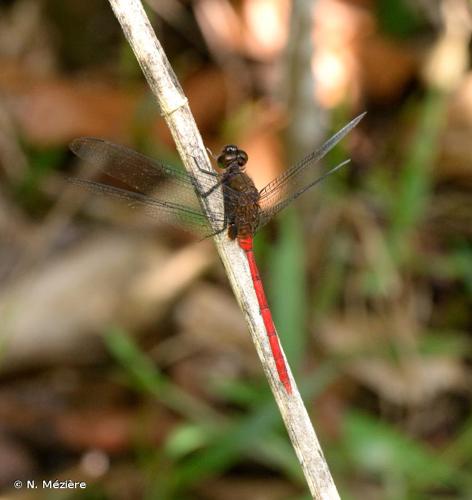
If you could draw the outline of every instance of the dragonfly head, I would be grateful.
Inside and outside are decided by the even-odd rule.
[[[219,167],[225,169],[230,167],[236,163],[239,168],[244,167],[248,160],[248,156],[246,152],[240,149],[234,145],[226,145],[223,149],[220,155],[218,156],[217,161]]]

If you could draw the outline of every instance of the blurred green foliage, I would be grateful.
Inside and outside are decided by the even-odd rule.
[[[379,21],[380,27],[384,32],[392,36],[403,38],[417,34],[420,29],[425,25],[425,21],[421,17],[413,2],[406,0],[377,0],[376,7],[377,17]]]
[[[227,386],[220,386],[221,396],[226,399],[227,404],[236,404],[241,407],[241,416],[231,418],[218,414],[208,406],[185,393],[158,371],[148,357],[138,349],[135,343],[122,331],[112,330],[107,337],[107,343],[112,353],[123,367],[128,376],[127,380],[138,390],[147,392],[165,406],[175,411],[187,420],[180,425],[167,438],[161,449],[154,452],[160,456],[160,468],[163,460],[167,463],[162,474],[157,470],[156,498],[175,498],[178,491],[187,490],[203,478],[220,474],[231,467],[242,457],[265,465],[286,475],[302,485],[303,479],[293,452],[288,442],[280,437],[281,425],[280,418],[268,390],[258,391],[249,383],[243,392]],[[317,387],[312,387],[310,397],[316,392],[320,392],[332,378],[332,370],[321,367],[317,376]]]

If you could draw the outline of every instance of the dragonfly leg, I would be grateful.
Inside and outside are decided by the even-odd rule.
[[[220,234],[226,230],[227,226],[227,225],[225,222],[221,228],[203,237],[205,238],[202,239],[205,239],[216,236]]]
[[[235,224],[229,224],[228,221],[227,214],[225,213],[222,227],[209,235],[206,237],[211,237],[216,236],[220,234],[225,231],[228,227],[230,227]]]
[[[230,223],[228,226],[228,237],[233,240],[236,239],[237,235],[238,235],[238,231],[237,227],[235,223]]]
[[[208,191],[201,193],[200,193],[202,197],[207,197],[212,193],[219,187],[222,185],[226,185],[228,182],[230,180],[234,177],[241,174],[238,173],[240,172],[226,172],[223,174],[212,173],[212,175],[215,174],[219,179]],[[226,186],[226,189],[231,189],[227,187],[228,186]]]
[[[194,157],[193,157],[195,164],[199,171],[203,173],[212,177],[218,177],[220,178],[211,188],[206,191],[200,191],[197,185],[197,188],[198,192],[201,197],[206,198],[211,194],[219,187],[222,185],[223,181],[222,176],[216,172],[209,171],[202,168],[200,166],[196,158]]]
[[[217,177],[221,175],[216,172],[207,170],[201,167],[198,162],[195,156],[193,156],[193,157],[195,164],[199,171],[205,174],[213,177]]]
[[[220,179],[210,189],[204,192],[200,192],[200,195],[204,198],[206,198],[211,194],[224,183],[222,179]]]
[[[216,155],[212,152],[210,148],[206,147],[206,149],[211,158],[216,161],[217,159],[217,155]]]
[[[225,224],[222,228],[216,231],[209,236],[216,236],[220,234],[225,231],[227,226]]]

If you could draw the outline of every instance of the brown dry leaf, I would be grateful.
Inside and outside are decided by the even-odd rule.
[[[371,99],[383,102],[399,97],[407,85],[419,70],[420,62],[420,56],[414,48],[408,44],[390,40],[378,33],[367,38],[363,39],[358,48],[358,59],[360,72],[359,77],[363,87],[363,92],[367,94]]]
[[[9,2],[11,6],[2,8],[0,20],[0,59],[7,58],[18,61],[39,74],[46,75],[52,71],[56,64],[49,22],[45,20],[43,3],[35,0],[22,0],[14,2]]]
[[[249,160],[247,166],[247,172],[254,181],[259,190],[280,174],[289,165],[284,165],[283,156],[283,148],[279,133],[283,124],[283,116],[279,108],[269,103],[259,103],[251,109],[251,115],[243,134],[238,138],[239,145],[249,154]]]
[[[440,156],[437,162],[437,172],[440,177],[449,179],[454,178],[461,182],[467,182],[469,186],[472,182],[472,142],[470,138],[472,135],[472,72],[468,72],[452,96],[448,112],[448,122],[441,136],[441,151]]]
[[[134,92],[124,91],[97,81],[73,81],[51,77],[39,77],[26,72],[21,67],[3,62],[3,69],[0,73],[0,89],[23,134],[33,143],[45,145],[66,143],[75,137],[83,135],[92,135],[112,137],[118,140],[124,140],[128,137],[132,119],[139,101],[143,95],[143,90]]]
[[[171,431],[175,424],[175,419],[164,412],[146,409],[146,415],[141,408],[131,410],[115,407],[105,408],[97,408],[84,409],[58,415],[54,423],[58,438],[63,445],[72,450],[84,450],[97,448],[108,453],[121,453],[135,446],[138,436],[146,436],[147,442],[155,446],[161,444],[164,439]]]
[[[282,148],[279,138],[275,135],[275,130],[269,130],[255,132],[252,136],[248,136],[242,139],[241,147],[249,153],[250,157],[247,168],[247,172],[253,180],[258,188],[260,189],[277,177],[284,170]]]
[[[220,121],[221,117],[225,112],[227,100],[227,90],[224,75],[221,71],[207,67],[186,79],[183,83],[183,87],[195,119],[201,132],[212,130]]]
[[[318,337],[323,345],[331,354],[345,358],[345,370],[384,399],[396,404],[424,404],[446,391],[463,390],[466,386],[467,375],[465,370],[456,359],[445,356],[422,356],[415,351],[414,339],[409,339],[405,336],[414,329],[415,325],[408,326],[404,318],[384,318],[353,313],[344,318],[325,322],[321,328]],[[387,355],[393,342],[406,354],[399,354],[397,360],[389,360]],[[407,331],[395,332],[395,326],[399,325]]]
[[[130,319],[133,320],[133,316],[139,315],[141,325],[155,320],[157,314],[167,309],[170,303],[179,295],[215,262],[216,255],[211,242],[205,241],[188,245],[177,251],[167,254],[164,258],[152,250],[145,265],[136,275],[133,282],[130,286],[127,299],[129,309],[134,312]]]
[[[219,57],[232,53],[241,51],[242,41],[242,29],[240,20],[236,12],[233,8],[230,2],[223,0],[198,0],[194,6],[196,18],[200,26],[201,31],[212,51],[218,54]]]
[[[112,324],[126,324],[131,330],[142,327],[158,318],[166,309],[171,301],[205,269],[212,263],[214,257],[202,246],[193,253],[187,249],[171,254],[169,250],[158,246],[149,238],[106,234],[95,237],[64,254],[43,263],[0,293],[0,314],[4,320],[2,326],[2,336],[4,344],[3,370],[17,370],[21,368],[60,362],[88,362],[102,355],[102,343],[96,335]],[[166,277],[166,266],[173,270],[174,285],[163,292],[159,285],[168,287],[169,281]],[[156,279],[155,286],[149,283],[149,279]]]
[[[26,438],[32,445],[64,447],[75,450],[101,448],[109,452],[117,452],[132,446],[133,440],[141,435],[135,426],[150,422],[145,434],[159,443],[175,420],[163,409],[155,406],[145,407],[134,404],[132,411],[126,406],[127,398],[126,391],[117,384],[102,379],[103,372],[97,372],[98,380],[93,373],[83,374],[78,370],[68,369],[55,369],[14,380],[1,388],[0,411],[0,426],[11,434]],[[156,426],[155,421],[159,421],[162,425]]]
[[[0,61],[3,66],[0,75],[0,90],[11,114],[29,141],[39,145],[54,145],[66,143],[77,136],[90,136],[107,137],[119,142],[127,143],[139,108],[148,95],[144,85],[130,90],[111,85],[97,78],[93,80],[69,80],[53,77],[39,77],[8,61]],[[183,84],[195,117],[202,131],[213,128],[226,107],[226,89],[221,72],[209,69],[196,73]],[[155,104],[155,120],[149,125],[154,135],[170,147],[174,147],[173,139]]]
[[[314,33],[315,45],[317,49],[314,53],[313,65],[317,86],[317,94],[320,101],[325,107],[332,107],[347,102],[357,106],[363,94],[382,101],[399,96],[405,85],[419,68],[419,59],[411,46],[405,47],[400,43],[389,40],[378,32],[377,24],[370,2],[361,3],[338,0],[320,0],[317,6]]]
[[[183,352],[201,351],[205,353],[205,360],[199,359],[194,361],[199,365],[193,367],[204,372],[202,377],[214,378],[215,373],[225,373],[229,376],[237,376],[240,372],[247,359],[251,359],[251,344],[244,318],[232,295],[214,286],[200,285],[193,288],[179,304],[176,310],[176,320],[182,335],[180,339],[180,347],[185,346]]]
[[[98,355],[100,342],[89,338],[85,340],[84,335],[93,331],[98,332],[113,319],[118,304],[119,296],[116,291],[125,289],[126,283],[130,278],[134,267],[139,262],[140,242],[129,239],[126,241],[121,238],[101,236],[80,247],[41,266],[1,292],[0,299],[1,315],[6,318],[2,331],[5,344],[5,355],[2,368],[8,370],[57,362],[61,360],[89,361]]]
[[[133,425],[135,421],[135,415],[128,410],[120,410],[115,408],[106,410],[100,409],[77,410],[69,414],[59,414],[56,422],[58,437],[61,442],[67,447],[73,450],[84,450],[92,448],[98,448],[109,453],[117,453],[122,452],[128,449],[133,440]]]
[[[243,368],[247,370],[247,361],[253,359],[252,368],[256,370],[255,354],[250,341],[249,333],[242,314],[233,296],[227,292],[214,286],[204,285],[199,285],[192,288],[179,303],[176,309],[176,319],[181,336],[174,342],[178,344],[178,351],[175,356],[187,356],[173,367],[173,378],[193,393],[201,392],[201,388],[206,386],[206,380],[215,380],[219,377],[234,378],[238,376]]]
[[[360,98],[359,64],[358,57],[354,49],[360,42],[361,37],[369,36],[373,31],[373,18],[367,9],[335,0],[320,0],[315,11],[313,34],[314,42],[316,49],[313,54],[312,64],[316,85],[316,97],[324,107],[334,107],[342,102],[357,103]]]
[[[212,49],[222,55],[232,52],[238,52],[241,48],[241,24],[235,11],[229,1],[215,0],[198,0],[195,4],[195,15],[205,38]]]
[[[0,167],[5,173],[9,180],[18,183],[24,178],[27,171],[27,158],[22,150],[15,125],[10,114],[3,103],[0,99]],[[3,217],[2,212],[0,209],[0,225]]]
[[[180,302],[176,310],[176,319],[180,329],[190,342],[199,344],[217,351],[230,348],[239,350],[250,345],[247,333],[247,328],[242,315],[233,296],[226,291],[214,286],[201,284],[192,288]]]
[[[469,66],[469,45],[472,27],[472,15],[469,2],[462,0],[444,0],[440,3],[441,23],[442,27],[440,35],[432,46],[429,55],[424,64],[423,74],[429,86],[440,89],[445,92],[453,91],[462,80],[465,73]]]
[[[226,57],[249,57],[256,60],[265,62],[273,60],[278,56],[285,46],[288,35],[288,27],[290,4],[287,0],[245,0],[241,6],[241,12],[237,12],[228,0],[199,0],[195,5],[195,14],[203,34],[212,51],[221,62]]]
[[[242,15],[244,26],[244,43],[246,55],[257,60],[269,62],[275,59],[285,48],[288,38],[289,21],[290,11],[290,2],[286,0],[245,0],[242,5]]]
[[[21,477],[34,477],[37,467],[31,452],[26,445],[17,440],[2,435],[0,438],[0,488],[11,488],[13,481]]]
[[[472,199],[470,192],[459,189],[452,194],[448,191],[436,195],[433,203],[428,210],[428,218],[429,228],[434,234],[437,240],[441,239],[444,241],[457,237],[459,233],[465,238],[472,238]],[[472,179],[467,180],[472,181]]]

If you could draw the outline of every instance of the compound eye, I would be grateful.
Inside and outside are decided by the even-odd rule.
[[[221,168],[227,168],[230,162],[234,160],[234,157],[237,151],[237,150],[236,146],[232,145],[226,145],[223,149],[217,160],[218,164]]]
[[[248,156],[246,152],[242,150],[239,150],[238,157],[238,162],[240,166],[241,166],[247,163],[248,159]]]

